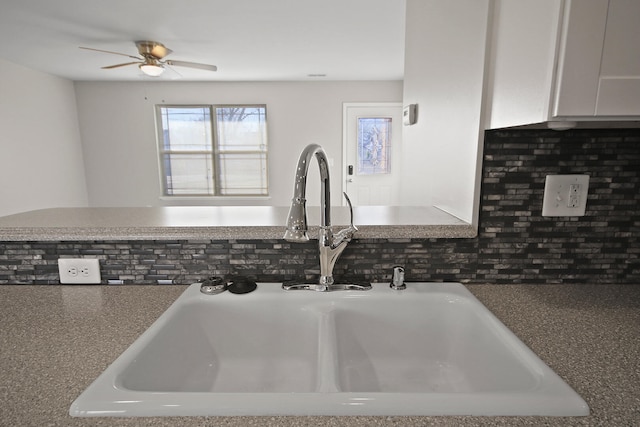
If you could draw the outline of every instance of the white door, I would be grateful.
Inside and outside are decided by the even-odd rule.
[[[354,206],[373,205],[383,205],[390,206],[397,205],[399,201],[399,170],[402,129],[402,103],[343,103],[343,189],[349,196]]]

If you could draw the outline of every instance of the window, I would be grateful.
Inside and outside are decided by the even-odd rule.
[[[164,196],[268,196],[267,158],[266,105],[220,105],[166,106],[157,106],[159,151]]]
[[[361,175],[382,174],[389,174],[391,171],[391,161],[390,157],[391,151],[391,132],[392,118],[376,117],[378,118],[358,118],[357,139],[357,166],[358,164],[357,174]]]

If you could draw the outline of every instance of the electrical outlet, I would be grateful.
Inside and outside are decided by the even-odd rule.
[[[579,184],[571,184],[569,187],[569,194],[567,206],[570,208],[578,208],[580,205],[580,197],[581,185]]]
[[[58,258],[58,264],[61,284],[99,284],[101,280],[99,261],[98,259],[78,258]]]
[[[586,211],[586,207],[589,179],[589,175],[546,175],[542,214],[544,216],[584,216]]]

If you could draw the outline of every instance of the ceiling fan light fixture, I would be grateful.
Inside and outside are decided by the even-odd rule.
[[[137,41],[135,43],[138,48],[140,56],[135,56],[127,54],[88,47],[79,47],[83,49],[128,57],[137,60],[134,62],[121,63],[100,68],[105,69],[113,69],[131,65],[137,65],[144,75],[152,77],[158,77],[164,73],[164,65],[173,66],[185,67],[215,72],[218,68],[214,65],[178,60],[164,60],[162,59],[173,52],[160,43],[151,41]]]
[[[140,70],[146,75],[152,77],[157,77],[161,75],[164,71],[164,69],[161,65],[153,64],[148,64],[144,63],[139,65]]]

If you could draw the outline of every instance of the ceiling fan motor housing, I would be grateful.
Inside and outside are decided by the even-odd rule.
[[[162,59],[173,51],[167,48],[162,44],[157,42],[151,41],[136,41],[135,43],[137,47],[139,52],[144,58],[149,59],[151,58],[156,59]]]

